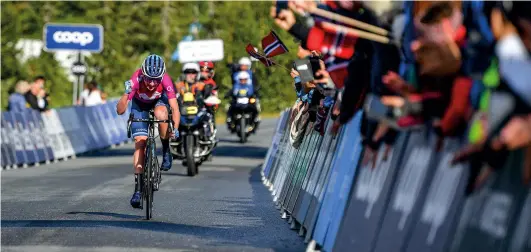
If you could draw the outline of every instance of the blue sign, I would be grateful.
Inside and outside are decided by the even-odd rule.
[[[46,51],[65,50],[77,50],[84,51],[101,52],[103,48],[103,28],[101,25],[93,24],[55,24],[49,23],[44,25],[43,38],[45,43],[44,48]]]

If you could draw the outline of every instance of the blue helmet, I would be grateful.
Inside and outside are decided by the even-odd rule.
[[[152,54],[147,57],[142,64],[142,71],[143,75],[144,75],[151,78],[162,78],[165,73],[166,68],[165,67],[165,63],[162,57],[158,55],[154,54]]]

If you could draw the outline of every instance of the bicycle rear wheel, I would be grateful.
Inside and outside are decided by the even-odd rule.
[[[144,193],[146,216],[146,220],[150,220],[152,218],[153,198],[153,186],[154,180],[153,173],[154,167],[153,167],[155,155],[153,139],[148,139],[147,144],[145,160],[144,173],[144,181],[145,179],[144,188]]]

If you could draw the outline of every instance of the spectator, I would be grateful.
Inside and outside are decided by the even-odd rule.
[[[106,103],[107,99],[107,94],[105,92],[101,92],[101,95],[102,103]]]
[[[19,112],[25,109],[26,107],[26,103],[25,94],[29,91],[30,87],[29,83],[26,81],[21,80],[16,83],[15,90],[10,95],[8,99],[8,110],[10,111]]]
[[[96,105],[103,104],[102,94],[100,90],[98,89],[97,84],[95,81],[90,81],[90,82],[86,84],[86,89],[82,92],[80,100],[80,105],[87,106],[94,106]]]
[[[44,111],[48,110],[48,95],[44,89],[41,89],[38,94],[37,96],[37,100],[39,108],[43,110]]]
[[[29,90],[25,94],[26,106],[28,107],[42,112],[47,110],[47,104],[41,108],[39,105],[39,94],[43,95],[41,94],[42,90],[44,90],[45,81],[46,81],[45,77],[41,76],[37,76],[34,80]],[[44,96],[41,97],[44,98]]]

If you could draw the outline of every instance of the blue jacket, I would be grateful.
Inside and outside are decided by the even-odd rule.
[[[249,83],[244,85],[243,85],[238,82],[234,84],[232,91],[232,95],[234,96],[238,96],[238,92],[240,92],[240,90],[247,90],[247,92],[246,97],[250,97],[250,96],[254,95],[254,89],[253,85]]]
[[[26,100],[24,96],[24,95],[18,93],[14,93],[10,95],[8,99],[8,110],[11,111],[20,112],[26,109],[27,109],[26,104]]]

